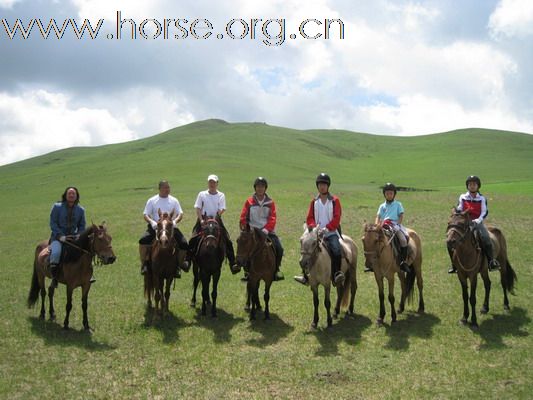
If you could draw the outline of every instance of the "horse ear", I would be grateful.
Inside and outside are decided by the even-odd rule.
[[[174,210],[172,210],[172,212],[170,214],[169,218],[172,220],[174,216]]]
[[[158,208],[158,213],[160,219],[161,217],[162,213],[160,208]]]

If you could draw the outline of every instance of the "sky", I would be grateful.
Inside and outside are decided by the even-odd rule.
[[[313,1],[279,0],[266,1],[230,0],[182,2],[158,0],[147,1],[79,0],[0,0],[0,166],[63,148],[75,146],[91,146],[128,141],[161,133],[174,127],[214,117],[231,122],[258,122],[299,129],[340,129],[379,134],[410,136],[476,127],[533,133],[533,0],[404,1],[317,0]],[[79,39],[72,26],[80,28],[86,18],[97,33],[93,39],[87,30]],[[64,34],[50,33],[45,40],[37,21],[45,32],[52,18]],[[26,39],[20,30],[13,33],[17,18],[25,30],[34,22]],[[116,21],[119,10],[121,24]]]

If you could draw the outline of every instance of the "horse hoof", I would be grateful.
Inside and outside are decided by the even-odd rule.
[[[504,305],[504,311],[510,311],[510,309],[509,305]]]
[[[251,310],[249,306],[245,306],[244,309],[245,312],[250,312],[250,310]]]
[[[391,324],[393,324],[397,322],[397,319],[395,318],[393,319],[391,319]]]
[[[382,318],[378,318],[376,321],[376,324],[379,326],[383,326],[383,320]]]
[[[424,308],[419,308],[417,311],[418,314],[424,314],[425,311]]]
[[[63,328],[63,330],[67,331],[71,330],[70,329],[68,325],[64,325]]]
[[[195,308],[196,304],[196,302],[195,301],[191,301],[190,306],[191,308]]]
[[[50,321],[55,321],[56,319],[56,318],[55,314],[51,314],[49,318]],[[44,315],[43,318],[44,320]]]
[[[467,326],[467,319],[463,319],[465,318],[462,319],[459,321],[461,325],[465,326],[466,324]]]
[[[39,317],[40,320],[45,320],[45,315],[44,314],[40,314]]]
[[[473,330],[477,330],[479,329],[479,325],[476,323],[471,323],[471,327]]]
[[[489,310],[488,307],[482,307],[480,311],[481,314],[487,314]]]
[[[403,314],[404,308],[399,308],[397,311],[397,313],[401,314],[402,312]]]
[[[316,330],[317,328],[317,323],[313,322],[310,327],[312,330]]]

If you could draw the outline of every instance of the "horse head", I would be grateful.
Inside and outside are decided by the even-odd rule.
[[[93,223],[91,228],[92,230],[92,239],[93,243],[92,247],[95,254],[102,263],[106,265],[111,264],[117,259],[113,251],[111,243],[113,238],[107,233],[107,228],[105,222],[100,225],[96,225]]]
[[[450,216],[447,227],[447,231],[446,233],[447,237],[446,241],[448,249],[453,251],[460,244],[465,240],[471,231],[470,224],[471,226],[471,219],[470,214],[468,210],[461,212],[455,210]]]
[[[246,266],[251,258],[254,251],[258,242],[261,241],[261,236],[262,232],[255,228],[251,228],[247,223],[241,230],[240,234],[237,240],[237,250],[236,254],[237,264],[242,267]]]
[[[319,226],[317,226],[310,231],[304,223],[304,231],[300,239],[300,260],[299,262],[302,269],[308,274],[310,269],[315,262],[319,252],[322,250],[320,246],[323,236],[323,234]]]
[[[206,220],[202,226],[203,243],[208,247],[218,247],[220,240],[221,232],[220,225],[217,219],[210,218]]]
[[[370,224],[366,223],[363,225],[364,235],[362,238],[365,260],[365,266],[371,268],[376,264],[378,256],[379,256],[383,249],[384,245],[383,241],[384,237],[384,232],[380,225],[374,224]]]
[[[159,208],[158,210],[159,220],[157,224],[156,233],[156,240],[159,244],[161,248],[167,249],[173,246],[173,243],[172,243],[174,235],[174,224],[173,220],[174,212],[169,213],[163,213]]]

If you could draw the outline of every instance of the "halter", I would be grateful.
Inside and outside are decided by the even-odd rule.
[[[390,246],[393,239],[394,239],[396,232],[394,232],[390,239],[386,240],[385,239],[386,244],[384,244],[380,237],[379,241],[378,239],[379,244],[379,248],[377,250],[373,251],[368,251],[364,250],[364,254],[365,256],[370,255],[375,255],[378,260],[380,258],[382,253],[386,247]],[[365,230],[365,233],[372,232],[377,233],[379,237],[380,236],[379,231],[375,229],[368,229],[370,230]],[[389,263],[389,265],[387,269],[384,273],[386,275],[390,269],[393,264],[394,263]],[[383,236],[385,236],[384,233]]]
[[[469,233],[473,233],[469,227],[466,227],[466,222],[463,224],[449,224],[447,228],[447,232],[451,231],[456,233],[461,237],[457,241],[458,244],[462,244],[466,239]],[[453,249],[453,253],[452,257],[464,271],[468,273],[474,271],[477,267],[481,256],[481,252],[479,248],[476,249],[476,253],[477,253],[475,262],[473,263],[471,267],[465,267],[461,261],[459,256],[457,252],[457,245]],[[472,244],[475,245],[474,241]]]
[[[323,237],[320,237],[317,232],[317,238],[316,243],[312,250],[309,252],[301,250],[300,253],[303,256],[309,256],[310,262],[309,271],[316,262],[316,258],[318,257],[318,253],[322,251],[322,248],[321,248],[323,240]]]
[[[88,237],[93,236],[92,238],[89,238],[90,246],[90,250],[87,250],[77,245],[70,241],[67,241],[63,242],[63,243],[84,253],[91,256],[95,265],[101,265],[103,257],[99,256],[101,255],[96,254],[95,247],[95,240],[94,233],[95,235],[94,231],[91,235],[88,235]],[[112,249],[112,245],[108,245],[104,248],[107,249]]]

